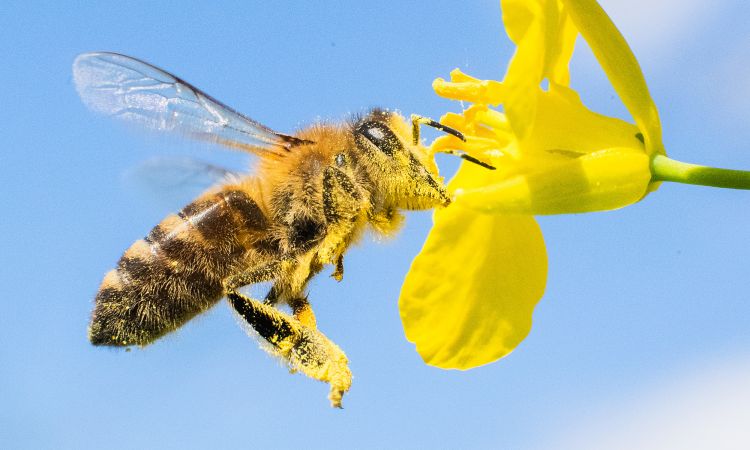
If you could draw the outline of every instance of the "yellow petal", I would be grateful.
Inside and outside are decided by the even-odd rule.
[[[589,45],[613,86],[644,135],[648,154],[664,153],[660,121],[656,107],[651,97],[640,66],[624,38],[608,16],[595,0],[562,0],[567,10],[578,29]]]
[[[569,82],[569,62],[573,52],[576,37],[578,33],[567,13],[561,9],[561,4],[556,0],[502,0],[503,19],[508,35],[518,47],[508,67],[503,83],[506,89],[506,97],[504,107],[519,140],[523,140],[528,134],[533,126],[536,112],[536,97],[539,93],[542,80],[547,77],[552,85],[568,86]]]
[[[545,29],[546,23],[545,18],[546,4],[554,0],[501,0],[501,5],[505,27],[510,39],[518,46],[508,66],[503,83],[506,89],[506,97],[503,103],[505,112],[515,133],[519,140],[523,139],[530,133],[536,115],[537,97],[542,79],[545,63],[546,36]]]
[[[639,201],[647,192],[651,178],[649,157],[641,150],[629,148],[611,148],[581,155],[569,154],[550,154],[547,161],[537,161],[535,171],[483,186],[456,190],[454,204],[484,212],[503,214],[532,214],[537,215],[577,213],[617,209]],[[463,179],[471,177],[468,172],[477,170],[468,166],[461,168]]]
[[[547,258],[541,231],[533,217],[476,214],[452,206],[435,212],[435,224],[422,250],[413,262],[402,289],[399,304],[400,313],[407,339],[415,344],[418,352],[427,364],[443,368],[468,369],[492,362],[509,354],[527,335],[530,329],[533,310],[546,288]]]
[[[554,84],[568,86],[570,78],[569,69],[569,63],[573,53],[578,31],[566,11],[564,9],[559,16],[557,27],[552,32],[553,34],[548,38],[551,46],[547,49],[544,73],[554,87]]]
[[[624,147],[641,148],[644,152],[642,143],[638,138],[639,129],[633,125],[624,121],[597,113],[587,108],[581,101],[578,95],[574,90],[561,86],[557,86],[554,90],[540,94],[535,132],[525,144],[524,151],[572,151],[580,153],[586,153],[612,147]]]

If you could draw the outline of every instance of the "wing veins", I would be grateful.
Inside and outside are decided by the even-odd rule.
[[[252,152],[261,156],[270,155],[281,157],[284,153],[278,153],[279,148],[289,152],[292,147],[311,142],[298,138],[278,133],[231,108],[182,79],[146,62],[120,54],[103,52],[79,55],[73,66],[74,78],[79,94],[87,105],[97,111],[128,120],[134,120],[160,131],[179,131],[188,136],[211,141],[236,149]]]

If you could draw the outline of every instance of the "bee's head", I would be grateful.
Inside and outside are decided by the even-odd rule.
[[[363,153],[359,163],[366,169],[372,180],[375,188],[385,201],[398,208],[417,210],[449,205],[450,199],[440,177],[434,160],[425,147],[418,143],[412,144],[412,128],[401,115],[393,111],[374,110],[354,124],[354,136],[357,148]]]

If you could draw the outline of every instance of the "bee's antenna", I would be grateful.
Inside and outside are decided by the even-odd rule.
[[[462,151],[458,150],[446,150],[440,152],[443,153],[454,155],[459,157],[465,160],[490,170],[496,170],[496,167],[495,167],[472,156]]]
[[[453,128],[447,126],[427,117],[411,114],[413,142],[415,145],[419,143],[420,131],[419,126],[423,124],[437,129],[456,137],[462,141],[466,142],[465,136],[459,131]],[[441,152],[458,156],[463,159],[490,170],[495,170],[495,167],[476,158],[469,155],[463,151],[453,150],[442,151]]]
[[[419,125],[423,124],[440,130],[446,133],[454,136],[465,142],[467,140],[461,132],[438,122],[430,118],[414,114],[411,115],[413,139],[415,145],[419,143],[420,130]]]

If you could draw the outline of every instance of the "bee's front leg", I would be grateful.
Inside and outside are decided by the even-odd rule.
[[[331,276],[337,281],[342,281],[344,273],[343,256],[343,254],[339,254],[337,258],[336,257],[335,267],[334,271]]]

